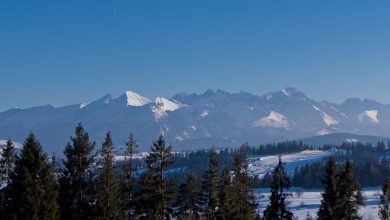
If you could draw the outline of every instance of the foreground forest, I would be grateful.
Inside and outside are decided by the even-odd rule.
[[[390,189],[390,178],[389,163],[386,158],[387,148],[382,142],[375,147],[368,145],[345,144],[339,147],[339,153],[322,161],[296,169],[293,175],[289,176],[280,157],[275,169],[261,180],[251,176],[248,170],[247,156],[254,155],[281,154],[314,149],[299,142],[291,142],[255,147],[244,145],[238,150],[216,149],[180,154],[174,154],[171,146],[167,146],[163,136],[158,136],[146,158],[136,159],[137,143],[131,134],[124,149],[125,161],[115,162],[116,150],[112,141],[111,133],[107,132],[104,142],[98,149],[92,141],[80,123],[64,150],[65,158],[61,161],[57,161],[54,155],[47,155],[33,133],[26,138],[20,153],[15,149],[10,139],[1,153],[0,166],[1,190],[0,205],[1,219],[161,219],[294,219],[293,213],[287,209],[287,200],[290,195],[286,190],[292,186],[323,187],[322,201],[318,213],[310,213],[320,219],[360,219],[358,208],[364,205],[360,182],[365,181],[364,185],[383,183],[383,193],[380,200],[380,211],[377,216],[383,219],[389,219]],[[261,214],[258,205],[258,196],[253,192],[254,187],[269,187],[270,191],[269,203]],[[186,169],[181,169],[180,173],[170,173],[169,170],[183,168],[185,164]],[[325,146],[321,149],[329,149],[335,146]],[[383,158],[380,163],[375,163],[379,157]],[[366,155],[374,155],[372,159]],[[355,163],[362,155],[359,163]],[[377,177],[372,180],[371,175]]]

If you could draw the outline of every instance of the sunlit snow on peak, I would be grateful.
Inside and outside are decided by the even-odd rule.
[[[162,109],[166,111],[174,111],[186,105],[184,105],[178,102],[171,101],[163,97],[157,97],[155,101],[155,104]]]
[[[178,102],[169,100],[163,97],[157,97],[155,100],[155,105],[151,107],[153,114],[154,112],[155,120],[158,121],[167,116],[168,116],[167,111],[174,111],[183,107],[187,105],[185,105],[183,104]]]
[[[366,119],[372,123],[376,124],[379,123],[378,116],[378,110],[368,110],[363,112],[358,115],[358,119],[360,123],[364,122]]]
[[[339,122],[323,111],[317,107],[313,105],[313,108],[320,113],[321,116],[325,124],[328,126],[339,124]]]
[[[127,99],[127,105],[130,106],[143,106],[148,104],[152,102],[151,100],[136,93],[131,91],[127,91],[126,93]]]
[[[283,115],[282,114],[275,111],[271,111],[269,115],[266,117],[261,118],[258,120],[254,122],[254,126],[257,127],[262,127],[281,128],[287,128],[289,127],[288,118]]]

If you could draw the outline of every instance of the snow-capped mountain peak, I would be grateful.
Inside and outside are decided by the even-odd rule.
[[[151,107],[152,112],[154,113],[155,119],[157,121],[159,121],[164,118],[168,116],[167,111],[171,111],[172,112],[185,106],[187,106],[183,104],[174,100],[172,101],[167,99],[163,97],[157,97],[154,103],[155,105]]]
[[[260,118],[259,120],[255,121],[254,126],[257,127],[262,127],[281,128],[287,128],[289,127],[289,123],[287,117],[282,114],[275,111],[271,111],[267,117]]]
[[[186,106],[185,105],[176,101],[172,101],[167,99],[163,97],[157,97],[155,100],[155,102],[156,106],[157,106],[165,111],[174,111],[184,106]]]
[[[132,91],[128,91],[126,92],[127,100],[127,106],[135,106],[137,107],[146,105],[152,102],[151,100],[136,93]]]
[[[372,123],[375,124],[379,123],[378,116],[378,110],[367,110],[363,112],[358,115],[358,119],[360,123],[362,123],[366,120],[367,120]]]
[[[135,132],[138,139],[145,149],[156,136],[163,133],[167,140],[179,149],[199,147],[220,146],[237,146],[247,141],[254,144],[309,137],[316,135],[324,135],[332,133],[352,133],[366,135],[377,135],[390,137],[390,105],[385,105],[369,100],[362,101],[357,99],[351,99],[341,104],[332,103],[324,101],[319,102],[309,98],[303,93],[293,88],[264,93],[265,95],[253,94],[245,92],[233,93],[209,90],[202,94],[190,93],[180,93],[170,98],[159,97],[152,100],[131,91],[124,93],[119,97],[113,98],[109,94],[91,102],[55,108],[51,106],[44,106],[21,109],[12,109],[0,113],[0,139],[11,138],[21,143],[29,132],[33,131],[39,138],[43,146],[60,146],[68,141],[70,133],[79,122],[83,123],[91,134],[91,138],[99,142],[103,140],[105,131],[109,129],[114,135],[114,142],[121,143],[127,138],[128,132]],[[62,154],[62,148],[52,148],[47,151]]]

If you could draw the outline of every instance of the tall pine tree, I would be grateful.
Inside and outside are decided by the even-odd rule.
[[[97,190],[97,196],[96,194],[97,202],[97,206],[98,214],[97,219],[106,220],[112,220],[123,219],[124,215],[120,206],[121,202],[119,181],[115,175],[113,163],[114,155],[114,148],[110,132],[107,132],[106,135],[105,140],[100,151],[100,157],[101,171],[98,177]]]
[[[275,168],[272,174],[272,180],[270,188],[271,188],[270,204],[269,204],[264,212],[264,220],[272,220],[276,219],[281,220],[290,220],[293,218],[293,214],[286,209],[286,199],[288,195],[285,190],[289,188],[291,184],[290,180],[287,174],[286,174],[284,166],[282,162],[281,157],[279,157],[279,163]]]
[[[133,134],[129,134],[128,142],[126,142],[125,157],[125,163],[123,167],[123,189],[124,197],[123,201],[124,205],[123,207],[126,211],[126,215],[127,219],[131,219],[134,218],[135,211],[134,208],[135,204],[134,197],[134,189],[137,183],[135,178],[134,177],[134,173],[136,169],[134,166],[133,162],[133,158],[136,152],[136,149],[138,146],[135,139],[134,140]]]
[[[256,219],[256,210],[257,206],[254,195],[252,192],[252,183],[248,173],[248,166],[246,158],[246,150],[247,146],[243,145],[239,152],[235,154],[234,159],[234,175],[232,183],[232,189],[234,201],[236,212],[232,218],[237,219]]]
[[[11,182],[9,186],[8,197],[10,200],[10,218],[15,219],[50,220],[59,218],[59,208],[57,202],[58,197],[57,184],[53,174],[54,174],[51,164],[48,163],[46,154],[42,150],[40,143],[36,140],[34,135],[30,134],[26,140],[20,153],[20,157],[16,159],[15,168],[14,172],[11,175]]]
[[[10,174],[13,172],[15,164],[16,156],[14,145],[10,139],[8,139],[5,148],[1,151],[0,158],[0,211],[0,215],[4,216],[8,215],[9,201],[6,195],[9,193],[7,193],[10,183],[11,183]]]
[[[94,214],[94,185],[91,171],[91,167],[95,160],[95,155],[93,151],[95,144],[90,141],[88,133],[84,129],[81,123],[76,126],[74,137],[71,137],[71,142],[67,144],[64,153],[66,160],[63,160],[64,167],[62,171],[62,175],[60,179],[60,191],[61,219],[65,220],[72,219],[78,220],[81,219],[86,219]]]
[[[217,153],[214,148],[210,150],[210,157],[209,162],[208,169],[203,177],[201,193],[200,198],[200,204],[204,212],[209,219],[217,219],[217,212],[219,205],[219,190],[218,192],[219,186],[219,166],[217,158]]]
[[[220,206],[218,210],[218,219],[221,219],[226,220],[231,219],[231,217],[236,211],[237,207],[235,203],[233,192],[233,189],[231,181],[231,176],[229,170],[225,167],[222,172],[222,174],[219,185],[219,198]]]
[[[352,163],[349,161],[347,161],[344,166],[339,176],[338,181],[338,194],[339,196],[336,204],[337,208],[335,215],[337,219],[349,219],[347,220],[356,219],[360,219],[358,212],[359,206],[362,206],[364,204],[360,186],[354,177]]]
[[[164,138],[161,134],[158,139],[154,142],[150,152],[146,159],[147,173],[145,174],[142,182],[143,188],[141,191],[141,203],[143,207],[144,212],[147,211],[148,218],[155,219],[168,219],[170,215],[169,205],[175,194],[170,190],[165,177],[164,171],[173,163],[172,156],[172,147],[166,145]]]
[[[16,155],[15,149],[13,143],[9,138],[6,143],[6,145],[3,149],[0,154],[1,155],[0,160],[0,184],[3,185],[9,185],[10,183],[10,174],[11,174],[13,170],[15,165]]]
[[[379,209],[380,209],[378,214],[380,219],[383,220],[389,220],[390,218],[390,178],[386,178],[383,184],[382,189],[382,195],[380,196],[380,200]]]
[[[178,212],[180,220],[181,219],[186,219],[190,220],[194,219],[199,219],[198,206],[199,187],[198,182],[195,176],[191,173],[190,172],[187,176],[186,181],[180,185],[179,190],[179,194],[177,200]]]
[[[325,168],[325,175],[323,179],[322,178],[322,183],[324,187],[324,191],[322,194],[322,198],[320,207],[318,213],[318,219],[321,220],[336,220],[336,218],[335,214],[337,210],[337,201],[339,196],[337,186],[338,182],[337,175],[337,171],[336,162],[334,157],[330,157],[327,161]]]

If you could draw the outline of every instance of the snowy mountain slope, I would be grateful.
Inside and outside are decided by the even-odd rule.
[[[123,144],[132,132],[139,142],[141,150],[148,150],[153,140],[161,133],[165,135],[168,143],[172,143],[177,150],[182,150],[198,148],[208,148],[213,145],[224,147],[236,147],[243,143],[257,144],[294,139],[300,139],[314,136],[341,133],[351,133],[365,135],[390,136],[390,107],[371,100],[348,99],[343,104],[335,104],[324,101],[320,102],[311,99],[301,92],[293,88],[287,88],[283,90],[268,93],[262,96],[251,94],[246,92],[230,93],[220,90],[215,91],[209,90],[201,94],[179,93],[170,99],[159,97],[153,100],[131,91],[127,91],[120,96],[115,98],[108,94],[97,100],[61,107],[54,107],[49,105],[22,109],[12,109],[0,113],[0,139],[11,137],[14,141],[22,142],[29,132],[33,131],[47,151],[62,154],[62,150],[72,134],[77,123],[82,122],[93,139],[100,145],[107,130],[111,130],[115,144]]]

